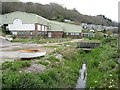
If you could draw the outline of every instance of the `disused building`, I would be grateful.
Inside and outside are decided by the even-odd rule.
[[[2,23],[6,28],[6,30],[8,30],[12,32],[12,34],[17,36],[18,37],[26,37],[24,38],[31,37],[35,37],[39,35],[46,34],[48,28],[47,23],[48,25],[48,20],[35,14],[22,12],[12,12],[14,13],[10,13],[2,15]]]
[[[62,38],[66,37],[73,38],[81,38],[82,27],[80,25],[76,25],[65,23],[63,23],[55,21],[48,20],[38,15],[31,13],[29,13],[17,11],[16,12],[8,13],[1,16],[2,17],[1,22],[2,20],[2,24],[5,28],[7,30],[11,31],[13,35],[14,35],[19,38],[19,37],[26,38],[34,38],[40,36],[46,38]]]

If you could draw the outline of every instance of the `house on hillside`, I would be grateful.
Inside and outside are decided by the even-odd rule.
[[[82,27],[80,25],[76,25],[65,23],[63,23],[55,21],[48,20],[38,15],[31,13],[29,13],[17,11],[15,12],[9,13],[2,15],[2,24],[5,28],[5,30],[11,31],[12,34],[19,38],[34,38],[40,36],[46,38],[62,38],[66,37],[73,38],[81,38]]]
[[[95,37],[95,33],[90,32],[92,33],[87,32],[89,33],[82,33],[82,37]]]

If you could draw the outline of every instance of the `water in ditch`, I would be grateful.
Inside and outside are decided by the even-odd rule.
[[[85,62],[84,64],[83,62],[82,67],[79,72],[80,72],[80,75],[77,83],[76,88],[78,90],[81,88],[82,89],[84,89],[86,85],[87,74],[86,70],[87,68]]]

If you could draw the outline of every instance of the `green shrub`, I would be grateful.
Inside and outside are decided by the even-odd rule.
[[[14,35],[12,35],[12,38],[15,39],[17,37]]]
[[[2,70],[9,68],[12,66],[12,63],[7,61],[3,63],[2,66]]]
[[[44,86],[44,89],[46,85],[44,83],[42,79],[41,81],[41,79],[37,74],[31,73],[23,73],[23,75],[22,73],[20,77],[19,84],[15,87],[20,88],[43,88]]]
[[[2,75],[2,87],[5,88],[12,88],[13,86],[13,88],[17,86],[18,86],[20,78],[19,74],[15,72],[11,72],[7,71],[9,72],[3,72]]]
[[[99,61],[95,60],[93,60],[92,64],[91,64],[93,68],[98,67],[99,63]]]
[[[4,62],[2,65],[2,70],[9,69],[13,71],[16,71],[20,69],[21,68],[25,67],[29,67],[31,65],[31,61],[15,61],[13,62]]]

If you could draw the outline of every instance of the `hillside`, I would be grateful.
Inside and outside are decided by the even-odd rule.
[[[67,9],[67,8],[55,3],[52,3],[44,5],[38,3],[26,2],[28,3],[16,2],[4,2],[6,3],[2,3],[2,14],[3,14],[15,11],[20,11],[34,13],[44,17],[51,20],[56,20],[62,22],[65,20],[63,19],[68,19],[75,22],[77,24],[83,23],[94,24],[98,24],[108,26],[117,26],[117,24],[110,19],[109,19],[103,15],[92,16],[84,15],[80,13],[75,9],[69,10],[71,9]]]

